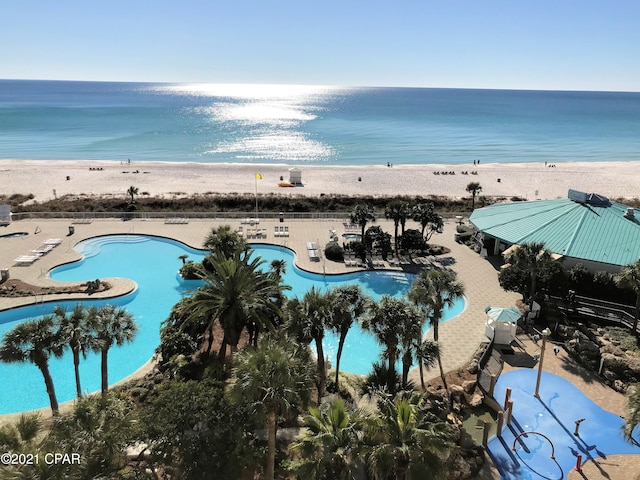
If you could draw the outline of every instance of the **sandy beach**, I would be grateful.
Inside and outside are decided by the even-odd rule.
[[[176,195],[214,193],[251,193],[270,194],[315,196],[323,194],[376,195],[444,195],[452,197],[468,197],[464,187],[470,182],[479,182],[482,188],[482,195],[511,197],[516,196],[531,200],[565,197],[569,188],[596,193],[613,198],[634,198],[640,196],[640,161],[626,162],[581,162],[559,163],[552,166],[541,163],[523,163],[468,165],[416,165],[328,166],[219,164],[156,162],[72,161],[0,160],[0,174],[3,181],[1,193],[8,195],[17,193],[34,195],[36,201],[44,201],[69,194],[125,196],[126,190],[133,185],[144,195],[170,197]],[[302,185],[294,188],[278,186],[281,181],[289,182],[289,170],[292,166],[301,169]],[[255,181],[255,173],[262,174],[262,180]]]

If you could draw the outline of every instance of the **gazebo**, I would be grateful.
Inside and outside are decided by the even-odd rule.
[[[505,345],[509,345],[516,338],[517,326],[518,320],[522,317],[522,313],[517,309],[513,307],[507,308],[497,308],[489,306],[484,310],[488,318],[486,324],[485,331],[485,335],[496,344]]]

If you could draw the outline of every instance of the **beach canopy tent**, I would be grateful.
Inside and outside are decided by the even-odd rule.
[[[488,338],[497,344],[508,345],[516,338],[517,326],[517,321],[522,317],[522,313],[517,309],[513,307],[505,308],[499,308],[489,306],[484,310],[488,318],[486,324],[485,333]]]
[[[302,184],[302,180],[301,178],[302,174],[302,170],[296,167],[294,167],[289,169],[289,183],[296,185],[300,185]]]
[[[0,223],[7,224],[11,222],[11,205],[7,204],[3,204],[1,205],[0,206]]]

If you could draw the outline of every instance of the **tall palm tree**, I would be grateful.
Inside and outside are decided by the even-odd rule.
[[[252,258],[252,250],[237,249],[229,258],[218,252],[207,257],[212,269],[201,270],[201,277],[205,284],[193,293],[188,320],[183,324],[185,328],[195,323],[201,323],[203,318],[209,318],[208,328],[211,332],[216,320],[223,330],[223,339],[218,354],[219,358],[225,358],[228,345],[235,352],[242,332],[250,322],[269,328],[273,328],[273,319],[281,315],[279,304],[283,290],[290,289],[268,273],[261,270],[265,262],[259,257]]]
[[[309,415],[305,417],[305,425],[307,430],[300,439],[292,444],[292,450],[299,454],[299,459],[293,462],[291,468],[299,478],[312,479],[326,478],[340,480],[355,480],[356,471],[360,464],[360,460],[357,454],[360,445],[364,423],[364,417],[360,411],[349,412],[343,400],[338,397],[322,408],[309,408]]]
[[[127,191],[127,195],[131,196],[130,203],[133,204],[135,200],[134,196],[135,197],[139,193],[139,189],[138,188],[134,186],[130,186]]]
[[[364,451],[368,475],[374,480],[401,480],[437,478],[437,473],[442,469],[442,460],[453,447],[453,435],[449,426],[426,411],[426,402],[421,394],[404,392],[394,398],[383,393],[378,405],[380,414],[376,422],[371,422],[366,430]]]
[[[71,349],[73,358],[77,398],[81,398],[82,394],[79,367],[81,354],[86,359],[87,352],[91,347],[92,340],[91,331],[87,322],[88,318],[88,313],[82,304],[77,304],[71,312],[67,312],[63,307],[59,306],[55,308],[53,313],[57,320],[61,341]]]
[[[623,427],[623,431],[624,437],[628,440],[632,440],[634,430],[640,423],[640,384],[635,384],[629,388],[628,398],[627,413]]]
[[[335,295],[334,313],[328,320],[328,326],[339,338],[336,360],[335,375],[335,381],[336,391],[339,390],[339,375],[341,358],[346,337],[354,322],[359,322],[367,311],[368,305],[373,301],[364,294],[358,285],[349,285],[336,288],[334,291]]]
[[[408,375],[415,356],[417,359],[417,351],[421,341],[422,329],[424,322],[424,318],[416,307],[411,304],[407,304],[402,318],[398,318],[401,327],[400,338],[400,348],[402,355],[402,390],[407,389]]]
[[[466,187],[466,191],[472,194],[472,210],[475,210],[475,199],[478,193],[479,194],[482,190],[482,189],[481,185],[477,182],[470,182]]]
[[[265,415],[268,438],[267,449],[266,480],[274,480],[277,424],[278,417],[287,414],[296,414],[307,406],[310,399],[310,392],[314,379],[314,368],[308,346],[302,346],[286,337],[276,338],[268,334],[256,348],[248,347],[237,353],[229,396],[237,402],[248,402],[255,411]]]
[[[441,216],[435,212],[435,205],[431,202],[426,202],[424,203],[419,203],[413,206],[412,211],[412,219],[421,225],[421,234],[428,242],[434,233],[442,233],[443,225],[443,220]],[[425,236],[425,231],[429,226],[429,229]]]
[[[322,342],[327,328],[332,323],[331,319],[336,311],[335,306],[335,294],[331,291],[324,293],[312,286],[310,290],[306,292],[301,300],[295,298],[290,300],[286,305],[287,318],[286,323],[286,329],[296,337],[301,343],[308,344],[313,340],[316,345],[318,389],[318,400],[324,396],[326,383],[326,367]]]
[[[403,330],[408,316],[408,306],[406,302],[388,295],[384,295],[378,304],[374,303],[371,304],[368,317],[362,323],[362,327],[373,334],[379,344],[384,347],[383,357],[387,359],[388,363],[388,371],[392,372],[396,372],[396,362],[400,351],[399,347]],[[389,383],[387,387],[389,391],[394,391],[396,386]],[[390,375],[389,378],[395,377],[395,375]]]
[[[31,362],[39,368],[43,376],[53,416],[59,416],[59,407],[53,381],[49,368],[49,360],[50,356],[61,357],[63,352],[63,346],[60,341],[53,316],[46,316],[39,319],[25,322],[18,325],[6,333],[0,346],[0,361],[11,363]]]
[[[411,215],[411,209],[408,202],[397,200],[393,200],[388,203],[385,209],[385,218],[394,220],[394,232],[395,252],[398,253],[398,229],[401,224],[402,226],[402,234],[404,234],[406,219]]]
[[[370,222],[375,222],[376,220],[375,214],[373,208],[368,205],[364,204],[358,204],[354,209],[350,215],[350,222],[359,225],[361,228],[361,238],[364,242],[364,237],[366,225]]]
[[[439,323],[443,316],[445,307],[450,307],[460,298],[464,295],[464,288],[462,284],[456,281],[455,273],[444,271],[429,270],[428,272],[422,272],[414,282],[408,294],[408,298],[426,313],[431,327],[433,330],[434,342],[439,343]],[[445,389],[447,389],[446,380],[441,359],[440,348],[438,348],[437,356],[440,375]]]
[[[637,328],[640,317],[640,259],[634,263],[626,266],[622,268],[616,277],[616,283],[621,287],[631,289],[636,295],[636,301],[634,315],[634,323],[633,328],[634,334],[638,334]]]
[[[132,314],[128,313],[124,308],[113,305],[106,305],[99,308],[95,307],[89,308],[87,315],[87,321],[93,334],[92,345],[93,350],[101,354],[101,391],[103,396],[106,396],[108,389],[108,352],[113,345],[121,346],[125,343],[131,342],[138,330],[138,326],[134,319]]]

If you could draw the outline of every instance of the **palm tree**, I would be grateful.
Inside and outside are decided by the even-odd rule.
[[[637,327],[640,316],[640,259],[634,263],[626,266],[622,268],[616,277],[616,283],[621,287],[631,289],[636,295],[636,301],[634,315],[634,323],[633,328],[634,334],[638,335]]]
[[[183,265],[185,264],[187,259],[188,259],[188,255],[187,254],[183,254],[177,257],[179,258],[177,259],[181,260]]]
[[[327,326],[339,337],[336,359],[335,386],[337,392],[339,389],[339,376],[341,357],[346,337],[352,325],[360,320],[366,312],[368,307],[372,300],[362,293],[361,288],[357,285],[349,285],[336,288],[334,291],[335,295],[334,313],[328,320]]]
[[[299,478],[317,479],[322,478],[341,480],[355,480],[356,470],[360,463],[357,453],[361,440],[364,423],[362,414],[358,411],[349,412],[343,400],[337,397],[322,409],[314,408],[309,409],[309,415],[304,419],[307,430],[300,439],[292,444],[292,450],[298,453],[300,458],[292,463],[291,468]]]
[[[402,234],[404,234],[406,220],[411,213],[411,209],[407,201],[395,200],[388,203],[385,209],[385,218],[394,220],[394,233],[395,251],[397,256],[398,250],[398,229],[399,225],[402,225]]]
[[[404,313],[403,317],[398,319],[401,327],[400,338],[400,342],[402,357],[402,390],[407,388],[409,370],[413,364],[414,357],[417,357],[417,351],[421,341],[422,329],[424,322],[424,318],[418,310],[412,304],[407,304]]]
[[[401,336],[409,315],[408,310],[408,306],[406,302],[388,295],[384,295],[380,300],[379,304],[371,303],[369,315],[362,323],[362,327],[373,334],[380,345],[384,347],[383,357],[387,359],[388,363],[388,371],[392,372],[396,372],[396,362],[400,351],[399,346],[401,342]],[[387,386],[390,391],[394,391],[396,387],[389,382]]]
[[[418,203],[412,209],[412,219],[421,225],[421,234],[425,239],[428,242],[434,233],[442,233],[443,225],[443,220],[441,216],[435,212],[435,207],[433,203],[434,202]],[[425,237],[425,230],[430,227],[427,233]]]
[[[313,286],[305,294],[301,300],[296,298],[292,299],[286,304],[287,320],[286,330],[296,336],[298,341],[307,344],[314,340],[316,348],[318,380],[318,399],[324,397],[326,381],[326,367],[322,342],[327,328],[332,323],[331,319],[336,311],[335,304],[335,295],[330,291],[323,293]]]
[[[134,186],[130,186],[127,191],[127,196],[128,194],[131,198],[130,202],[132,205],[135,201],[135,196],[138,195],[139,190],[138,188]]]
[[[54,315],[57,319],[61,341],[70,347],[73,358],[75,377],[77,398],[81,398],[82,394],[79,369],[80,359],[81,354],[86,360],[86,354],[92,343],[91,331],[87,322],[88,318],[88,313],[82,304],[77,304],[71,312],[67,312],[63,307],[57,306],[54,310]]]
[[[640,383],[630,386],[628,396],[627,414],[625,417],[625,422],[622,428],[624,436],[627,440],[631,440],[633,437],[633,431],[640,423]]]
[[[302,346],[286,337],[277,338],[267,335],[257,348],[247,347],[237,354],[230,392],[231,398],[238,402],[248,402],[255,411],[265,415],[268,438],[267,449],[266,480],[274,480],[277,422],[279,415],[296,414],[307,405],[310,399],[310,390],[313,384],[314,368],[308,346]]]
[[[477,182],[470,182],[466,187],[466,191],[472,194],[472,212],[475,208],[475,199],[478,193],[479,194],[482,190],[482,189],[481,185]]]
[[[364,449],[368,475],[374,480],[400,480],[438,478],[435,476],[442,467],[442,460],[453,446],[453,435],[449,426],[426,411],[426,402],[422,396],[416,393],[411,394],[405,392],[395,398],[382,393],[378,406],[380,412],[377,421],[367,425]]]
[[[361,238],[364,242],[364,237],[366,225],[370,222],[375,222],[376,220],[373,208],[368,205],[364,204],[358,204],[354,209],[350,215],[350,222],[359,225],[361,228]]]
[[[464,295],[464,288],[462,284],[456,281],[454,272],[444,271],[429,270],[428,272],[422,272],[412,285],[411,289],[408,294],[408,298],[427,313],[430,325],[433,330],[434,342],[439,343],[439,323],[442,318],[445,307],[450,307],[460,298]],[[446,381],[441,359],[440,348],[438,348],[437,357],[443,386],[447,389]]]
[[[424,379],[424,368],[431,369],[436,365],[439,357],[439,348],[438,343],[428,340],[422,340],[417,344],[415,353],[418,361],[421,386],[422,390],[426,390]]]
[[[236,251],[246,249],[247,247],[247,242],[235,232],[231,230],[231,226],[227,225],[220,225],[222,226],[212,228],[211,232],[206,237],[203,246],[213,253],[218,252],[227,257],[231,257]]]
[[[93,333],[92,344],[93,350],[101,354],[101,391],[103,396],[107,396],[108,388],[108,352],[113,345],[121,346],[125,343],[131,342],[135,336],[138,326],[131,314],[127,312],[124,308],[113,305],[106,305],[100,308],[92,307],[88,310],[87,317],[88,324]]]
[[[195,323],[201,323],[203,318],[208,318],[208,330],[212,331],[214,323],[218,321],[224,333],[218,356],[224,360],[228,346],[236,350],[242,332],[250,322],[273,329],[273,318],[281,316],[279,305],[283,290],[290,288],[268,273],[259,270],[265,262],[258,257],[252,260],[252,250],[237,249],[230,258],[217,251],[208,257],[212,269],[201,270],[201,276],[206,284],[193,293],[188,320],[183,325],[183,329]]]
[[[49,368],[49,360],[50,356],[61,357],[63,352],[63,346],[59,339],[59,335],[55,327],[53,316],[47,316],[40,319],[25,322],[18,325],[6,333],[0,346],[0,361],[11,363],[31,362],[39,368],[43,376],[53,416],[59,416],[59,408],[54,385]]]
[[[530,281],[530,287],[528,296],[523,295],[525,301],[531,309],[536,297],[536,290],[539,273],[544,263],[551,260],[549,253],[544,248],[544,243],[528,243],[522,245],[513,252],[509,259],[512,265],[529,273]]]

